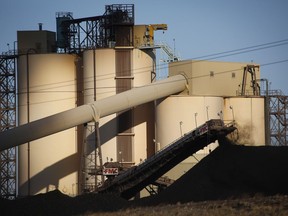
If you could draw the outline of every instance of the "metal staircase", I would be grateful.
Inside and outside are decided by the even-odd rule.
[[[224,125],[223,121],[219,119],[220,120],[211,120],[176,140],[166,147],[142,163],[129,169],[125,172],[119,175],[110,181],[105,183],[99,190],[99,192],[106,193],[119,193],[124,198],[128,199],[136,195],[140,191],[148,185],[154,182],[179,163],[194,153],[220,138],[225,136],[236,129],[232,126]]]
[[[179,55],[176,55],[176,54],[166,42],[157,42],[155,45],[155,47],[157,47],[161,48],[168,57],[168,60],[166,61],[170,62],[179,61],[181,60]]]

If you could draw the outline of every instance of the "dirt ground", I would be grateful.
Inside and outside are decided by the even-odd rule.
[[[165,216],[169,215],[186,216],[237,216],[241,215],[250,216],[288,216],[288,196],[282,195],[277,195],[275,196],[258,196],[247,198],[225,200],[211,201],[194,202],[171,204],[161,205],[150,207],[146,207],[138,208],[140,207],[126,209],[115,212],[109,212],[87,213],[86,215],[92,216],[96,216],[100,215],[105,216],[120,216],[124,215],[135,216],[142,216],[146,215],[153,216]]]
[[[115,195],[107,194],[87,194],[72,198],[65,195],[56,190],[48,193],[20,199],[12,201],[0,199],[0,215],[117,215],[127,215],[131,216],[146,215],[204,215],[224,215],[288,215],[288,173],[287,169],[288,165],[288,147],[254,147],[231,145],[227,146],[220,146],[200,162],[168,188],[157,195],[151,197],[133,201],[127,201]]]

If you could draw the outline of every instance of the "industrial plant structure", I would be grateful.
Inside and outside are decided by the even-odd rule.
[[[287,97],[282,95],[279,91],[268,91],[267,85],[263,92],[260,85],[269,81],[260,77],[260,65],[255,64],[230,62],[217,62],[201,60],[180,60],[167,45],[154,43],[154,30],[167,30],[167,24],[134,25],[134,4],[106,5],[104,14],[99,16],[74,19],[72,13],[56,13],[57,32],[43,30],[40,23],[38,31],[17,31],[17,50],[3,54],[0,59],[0,104],[0,108],[1,196],[7,198],[39,194],[57,189],[66,194],[73,196],[86,192],[103,191],[110,181],[112,186],[106,190],[118,189],[115,182],[123,182],[128,175],[144,180],[128,187],[123,193],[125,197],[129,198],[146,186],[154,183],[163,175],[175,180],[218,146],[217,139],[222,138],[221,131],[236,143],[248,145],[287,145],[286,112]],[[155,49],[163,49],[167,55],[169,66],[169,78],[162,80],[156,80],[156,58]],[[177,149],[182,142],[196,143],[197,147],[188,155],[177,151],[177,157],[172,159],[164,153]],[[154,160],[164,165],[150,172]],[[165,163],[156,155],[170,159],[170,163]],[[135,169],[142,169],[141,176]],[[216,124],[217,129],[210,124]],[[143,177],[145,171],[148,177]],[[214,120],[219,119],[223,124]]]

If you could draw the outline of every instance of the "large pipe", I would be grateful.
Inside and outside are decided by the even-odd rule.
[[[187,84],[187,81],[184,75],[178,75],[140,87],[134,88],[116,95],[99,100],[92,103],[80,106],[60,113],[37,120],[14,128],[0,133],[0,151],[20,145],[46,136],[92,121],[97,121],[101,118],[136,106],[142,104],[180,92],[184,90]]]

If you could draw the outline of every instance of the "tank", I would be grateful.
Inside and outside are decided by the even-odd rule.
[[[76,107],[76,83],[75,56],[66,54],[32,54],[20,56],[18,62],[18,124],[20,125],[72,108]],[[51,190],[59,189],[62,193],[73,196],[79,193],[77,189],[79,166],[79,159],[77,137],[77,132],[76,127],[23,145],[18,147],[18,192],[19,196],[34,195],[40,193],[45,193]]]
[[[155,144],[158,150],[163,148],[168,145],[173,141],[206,122],[207,120],[214,119],[219,119],[221,110],[223,114],[224,99],[222,97],[210,96],[197,96],[179,95],[177,96],[169,96],[168,98],[157,101],[156,112],[156,135]],[[210,144],[206,147],[177,165],[165,175],[172,179],[176,180],[194,166],[198,162],[218,146],[218,142]]]
[[[237,136],[232,137],[233,140],[239,144],[254,146],[261,146],[265,145],[265,101],[264,97],[232,97],[228,98],[225,98],[225,105],[223,110],[224,114],[224,120],[229,121],[234,120],[238,131]]]
[[[235,124],[237,131],[228,136],[232,141],[239,144],[256,146],[265,145],[264,97],[234,97],[200,96],[187,96],[179,95],[177,96],[169,96],[168,98],[157,101],[156,116],[156,136],[155,145],[160,149],[170,144],[171,142],[210,119],[222,119],[225,124]],[[176,180],[186,172],[199,161],[206,156],[218,146],[218,142],[211,144],[184,161],[167,173],[170,178]]]
[[[157,101],[156,116],[156,141],[158,148],[163,148],[186,133],[190,131],[204,123],[208,120],[213,119],[218,119],[221,117],[219,115],[223,109],[224,101],[222,97],[194,96],[184,96],[181,95],[177,96],[171,96],[165,99]],[[209,153],[209,150],[213,150],[215,147],[215,145],[210,145],[210,146],[200,151],[199,153]]]
[[[147,158],[147,156],[154,153],[154,146],[153,142],[154,134],[154,103],[153,102],[138,106],[130,110],[110,115],[99,120],[99,130],[100,134],[99,138],[101,145],[101,159],[99,152],[94,153],[97,146],[97,129],[95,123],[88,123],[85,127],[84,144],[85,170],[83,179],[84,187],[91,189],[89,185],[97,184],[98,180],[89,172],[94,169],[102,163],[114,161],[120,162],[129,166],[138,163]],[[83,52],[84,78],[84,103],[90,103],[95,100],[99,100],[136,87],[151,83],[151,71],[153,71],[155,56],[137,49],[133,49],[130,47],[117,47],[114,49],[105,49],[87,50]]]

